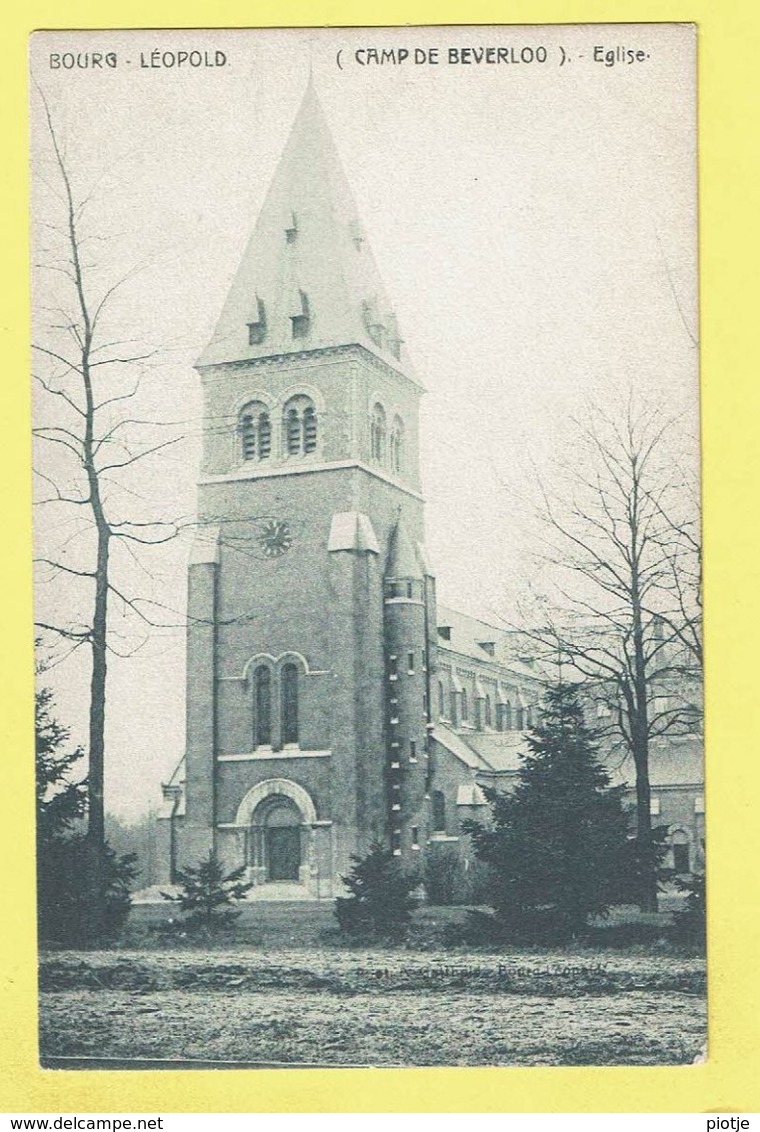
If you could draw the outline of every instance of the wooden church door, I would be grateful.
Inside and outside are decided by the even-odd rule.
[[[300,854],[300,828],[292,826],[274,826],[267,829],[268,880],[273,881],[299,880]]]

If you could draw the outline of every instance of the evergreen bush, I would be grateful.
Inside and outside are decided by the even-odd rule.
[[[342,878],[351,895],[336,899],[335,913],[341,930],[349,934],[372,934],[396,939],[405,933],[417,901],[411,894],[419,884],[419,877],[406,871],[391,850],[376,841],[365,856],[352,855],[353,866],[350,873]]]
[[[548,691],[540,721],[528,735],[529,752],[522,756],[515,789],[509,794],[485,787],[484,792],[491,805],[491,825],[487,827],[470,820],[464,828],[472,837],[478,858],[491,867],[489,900],[502,933],[525,942],[556,942],[583,932],[590,916],[605,916],[611,904],[619,902],[626,887],[630,853],[627,836],[627,818],[622,806],[623,787],[613,787],[597,758],[593,733],[586,727],[576,689],[563,684]]]
[[[164,899],[178,903],[182,912],[187,914],[181,925],[187,928],[212,930],[230,926],[241,913],[235,906],[250,890],[253,884],[243,881],[246,867],[240,867],[226,874],[214,853],[210,851],[207,857],[196,866],[177,871],[176,876],[180,890],[178,894],[162,893]]]

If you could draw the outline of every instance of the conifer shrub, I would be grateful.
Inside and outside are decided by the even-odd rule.
[[[675,887],[686,897],[684,908],[674,914],[673,935],[677,941],[683,942],[703,948],[706,942],[706,878],[704,874],[694,873],[687,877],[676,877],[674,881]]]
[[[493,930],[518,942],[556,943],[583,932],[590,916],[604,916],[625,891],[630,858],[627,835],[627,818],[622,805],[623,787],[613,787],[597,757],[594,734],[586,727],[576,689],[563,684],[548,691],[541,717],[527,738],[528,751],[522,756],[516,786],[510,793],[483,788],[491,807],[491,823],[487,826],[468,820],[463,829],[471,835],[478,858],[490,867],[489,903],[494,910]],[[480,923],[481,934],[488,936],[490,928]]]
[[[229,927],[242,913],[236,906],[251,889],[252,884],[243,880],[246,871],[244,865],[226,874],[214,853],[210,851],[207,857],[196,866],[177,871],[176,876],[179,888],[179,893],[161,893],[164,899],[178,904],[185,917],[180,923],[182,927],[192,930],[203,929],[211,931]]]
[[[89,887],[88,840],[82,831],[87,808],[87,778],[77,776],[78,765],[85,755],[80,747],[68,750],[70,731],[55,718],[53,698],[49,689],[43,688],[36,693],[35,721],[36,825],[38,933],[41,943],[72,947],[88,946],[110,941],[117,937],[124,925],[130,909],[130,887],[135,875],[135,859],[133,854],[117,855],[106,842],[102,849],[103,897],[99,919],[100,931],[97,939],[89,938],[87,926],[92,922],[90,910],[97,896]]]
[[[419,876],[405,870],[399,859],[381,843],[375,842],[365,856],[352,856],[352,869],[342,880],[349,892],[349,896],[336,898],[335,912],[341,931],[350,935],[371,935],[390,938],[401,938],[405,933],[418,900],[412,895],[419,884]]]

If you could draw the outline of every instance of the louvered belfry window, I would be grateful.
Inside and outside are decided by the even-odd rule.
[[[238,420],[238,428],[240,439],[242,457],[244,461],[261,460],[269,458],[271,454],[271,422],[269,412],[265,405],[259,402],[252,402],[245,406],[240,412]]]
[[[299,394],[289,400],[284,407],[283,422],[284,445],[285,453],[289,456],[297,456],[316,452],[318,445],[318,418],[314,404],[308,396]]]

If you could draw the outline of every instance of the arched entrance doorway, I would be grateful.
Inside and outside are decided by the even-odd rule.
[[[332,821],[318,819],[314,802],[305,787],[285,777],[262,780],[249,789],[240,802],[233,827],[239,839],[237,844],[244,849],[241,860],[248,865],[248,876],[255,889],[260,889],[260,899],[306,899],[310,894],[318,899],[332,895]]]
[[[290,798],[275,795],[261,804],[253,815],[252,825],[263,827],[262,843],[264,874],[267,882],[299,881],[302,860],[302,820],[298,809]]]

